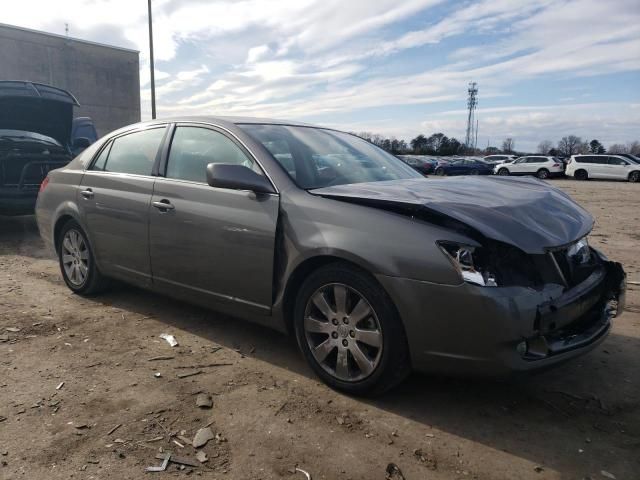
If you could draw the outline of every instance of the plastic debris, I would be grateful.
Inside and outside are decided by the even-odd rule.
[[[212,408],[213,404],[213,401],[211,396],[205,393],[201,393],[197,395],[196,400],[196,406],[202,408]]]
[[[310,474],[306,471],[297,467],[296,466],[295,471],[303,474],[307,480],[312,480],[312,478]]]
[[[56,390],[60,390],[64,385],[65,383],[64,381],[60,383],[59,383],[56,388]]]
[[[206,453],[202,450],[201,450],[197,452],[196,456],[197,460],[201,463],[204,463],[208,461],[208,457]]]
[[[178,343],[175,337],[174,336],[169,334],[164,333],[158,336],[163,339],[164,339],[168,342],[171,347],[175,347],[178,346]]]
[[[195,370],[197,371],[193,371],[176,374],[179,379],[186,378],[192,376],[198,375],[204,372],[201,371],[203,370]]]
[[[161,465],[159,466],[154,466],[146,467],[145,471],[150,472],[160,472],[165,471],[171,458],[171,453],[167,453],[162,457],[163,461]]]
[[[194,437],[192,444],[194,448],[199,448],[205,445],[210,440],[214,439],[215,437],[211,429],[209,427],[205,428],[200,428]]]
[[[616,480],[616,476],[609,472],[604,470],[601,470],[601,475],[607,478],[614,480]]]
[[[5,330],[12,333],[17,333],[21,331],[21,329],[16,327],[6,327]]]
[[[170,462],[173,463],[184,465],[192,467],[198,467],[199,465],[198,463],[188,458],[184,457],[177,456],[170,452],[166,452],[171,454]],[[164,458],[163,454],[158,454],[154,457],[157,459],[162,459]]]

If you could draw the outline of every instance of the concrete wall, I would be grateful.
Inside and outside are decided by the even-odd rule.
[[[70,91],[78,100],[81,106],[75,109],[74,116],[90,116],[93,120],[100,136],[123,126],[140,121],[140,100],[139,55],[137,51],[108,46],[40,32],[0,24],[0,80],[23,80],[48,84]]]

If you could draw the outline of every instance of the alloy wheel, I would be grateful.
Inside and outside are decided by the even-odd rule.
[[[539,179],[545,179],[547,178],[549,174],[548,171],[544,170],[540,170],[537,175]]]
[[[340,283],[332,283],[323,286],[314,292],[307,302],[304,317],[304,333],[307,344],[313,357],[324,370],[339,380],[347,382],[360,381],[370,376],[375,370],[381,360],[383,344],[383,335],[377,315],[367,300],[353,288]]]
[[[630,174],[629,179],[632,182],[639,182],[640,180],[640,172],[635,171]]]
[[[61,249],[62,264],[67,278],[74,286],[79,287],[85,283],[89,273],[89,253],[88,246],[82,234],[78,231],[74,229],[70,229],[66,233],[63,239]]]
[[[498,174],[502,176],[507,176],[509,175],[509,171],[505,168],[503,168],[499,170]]]

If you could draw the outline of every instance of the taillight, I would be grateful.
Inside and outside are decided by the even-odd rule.
[[[39,193],[42,193],[45,189],[47,186],[49,182],[49,176],[45,177],[41,184],[39,189]]]
[[[558,167],[561,165],[557,163],[556,163],[552,166],[554,167]]]

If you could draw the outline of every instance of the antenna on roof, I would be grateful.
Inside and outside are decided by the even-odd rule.
[[[65,34],[68,38],[69,34],[69,24],[67,23],[65,23]]]

